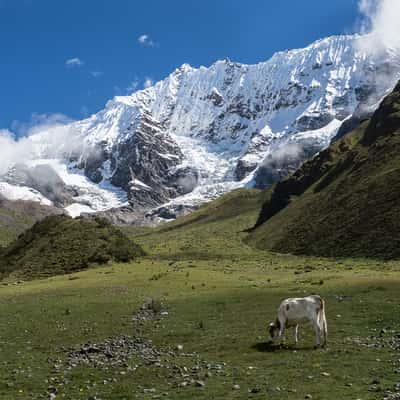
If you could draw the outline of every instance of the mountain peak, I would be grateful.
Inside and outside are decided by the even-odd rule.
[[[360,120],[375,110],[380,101],[393,87],[399,76],[399,66],[388,51],[378,61],[364,52],[358,42],[368,40],[362,36],[335,36],[319,40],[305,48],[276,53],[267,61],[252,65],[240,64],[227,59],[217,61],[209,67],[195,68],[185,63],[163,80],[150,87],[126,96],[118,96],[108,102],[105,109],[85,120],[72,123],[69,128],[76,133],[74,141],[81,144],[57,162],[66,164],[64,175],[69,182],[80,182],[74,187],[78,194],[73,200],[94,211],[104,210],[105,199],[123,199],[121,203],[113,200],[112,207],[124,204],[126,200],[119,191],[125,191],[131,207],[152,208],[162,206],[175,210],[189,209],[232,189],[245,186],[266,187],[295,170],[301,162],[327,147],[343,123],[356,116]],[[82,178],[70,178],[80,173],[87,179],[82,190]],[[93,202],[93,195],[100,196],[102,200]],[[103,185],[100,192],[93,185]],[[91,195],[82,194],[90,188]]]

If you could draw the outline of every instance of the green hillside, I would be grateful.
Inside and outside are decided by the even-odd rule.
[[[65,216],[50,216],[41,221],[36,223],[5,248],[0,259],[0,273],[7,275],[11,273],[26,278],[50,276],[74,272],[87,268],[92,265],[104,264],[111,261],[126,262],[144,254],[143,250],[129,239],[118,229],[101,219],[86,220],[81,218],[75,219]]]
[[[208,259],[228,258],[243,259],[254,256],[254,249],[242,242],[247,235],[245,231],[253,226],[256,221],[261,206],[270,193],[257,190],[238,189],[204,205],[194,212],[177,220],[157,228],[133,228],[125,230],[149,253],[156,254],[158,258],[191,259]]]
[[[400,84],[392,94],[387,97],[370,121],[365,122],[357,129],[305,164],[292,176],[275,185],[271,191],[270,198],[264,203],[254,230],[247,242],[259,248],[282,252],[309,254],[328,256],[394,258],[400,258],[400,161]]]

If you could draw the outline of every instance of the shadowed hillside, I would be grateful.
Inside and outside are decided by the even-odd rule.
[[[0,196],[0,246],[6,245],[16,238],[18,234],[29,228],[36,222],[50,215],[61,214],[64,212],[63,211],[54,207],[45,206],[40,204],[40,203],[28,201],[10,201]]]
[[[118,229],[101,219],[86,220],[82,219],[75,219],[65,216],[50,216],[39,222],[22,234],[18,238],[2,251],[2,256],[0,260],[0,274],[6,275],[14,272],[19,275],[29,278],[65,274],[85,269],[93,265],[105,264],[110,261],[126,262],[144,254],[143,250]]]
[[[400,83],[393,92],[386,98],[370,120],[365,122],[358,128],[303,165],[295,174],[277,184],[271,189],[270,198],[264,203],[254,230],[249,238],[249,242],[259,248],[282,252],[287,252],[328,256],[363,256],[389,259],[400,257],[400,120]]]

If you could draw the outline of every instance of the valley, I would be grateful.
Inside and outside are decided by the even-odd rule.
[[[0,289],[0,349],[2,356],[0,367],[0,398],[5,399],[47,399],[53,392],[58,398],[75,399],[188,399],[243,399],[254,398],[291,399],[308,398],[329,399],[346,398],[383,399],[386,392],[396,393],[400,326],[398,318],[400,262],[361,259],[325,258],[282,255],[258,250],[243,244],[244,230],[255,223],[263,193],[255,191],[250,194],[241,191],[228,195],[244,212],[238,215],[234,207],[225,207],[222,201],[209,208],[158,229],[136,228],[128,233],[147,252],[147,256],[125,264],[116,263],[77,273],[28,282],[12,276],[4,280]],[[288,334],[288,347],[275,348],[268,346],[267,324],[274,319],[281,298],[319,292],[326,300],[330,344],[323,350],[312,350],[313,334],[309,326],[300,329],[300,342],[297,348],[291,347],[292,336]],[[142,304],[153,304],[148,299],[154,299],[156,316],[143,310]],[[109,343],[107,358],[101,359],[102,343]],[[130,339],[141,340],[149,344],[128,345]],[[98,361],[83,362],[87,357]]]

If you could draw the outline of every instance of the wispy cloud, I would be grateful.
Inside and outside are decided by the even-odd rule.
[[[76,58],[71,58],[66,60],[65,63],[66,66],[69,67],[80,67],[84,65],[84,60],[83,62],[80,58],[74,57]]]
[[[102,76],[103,74],[103,72],[101,71],[90,71],[90,73],[94,78],[98,78]]]
[[[11,130],[15,133],[17,137],[25,136],[29,136],[41,131],[48,129],[50,127],[60,126],[65,125],[73,121],[72,119],[65,115],[61,113],[47,114],[33,113],[29,121],[27,122],[22,122],[15,119],[11,124]]]
[[[80,111],[81,114],[84,118],[88,117],[90,113],[88,107],[84,105],[82,105]]]
[[[144,81],[143,86],[144,88],[148,88],[154,85],[154,80],[150,77],[146,77]]]
[[[147,47],[156,47],[157,45],[157,43],[147,34],[143,34],[139,36],[137,40],[140,45]]]
[[[126,89],[127,94],[130,94],[136,91],[139,85],[139,81],[136,77],[134,80],[132,80]]]

